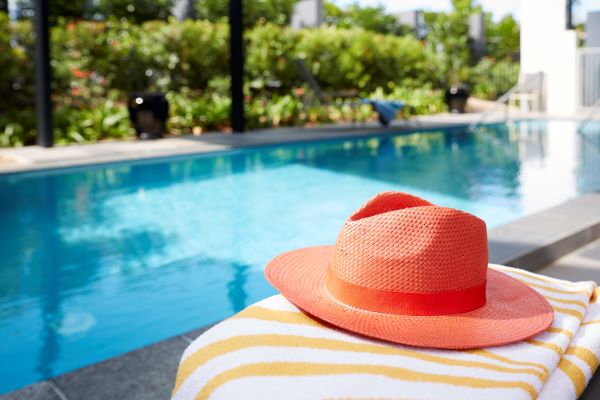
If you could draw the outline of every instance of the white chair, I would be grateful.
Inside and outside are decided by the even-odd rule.
[[[518,84],[519,89],[510,95],[508,101],[509,107],[517,107],[517,103],[519,106],[521,111],[527,112],[534,111],[541,111],[542,107],[542,96],[544,85],[544,75],[541,71],[537,73],[527,73],[520,76]]]

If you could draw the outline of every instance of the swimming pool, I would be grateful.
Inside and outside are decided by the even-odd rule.
[[[600,189],[600,125],[589,125],[585,133],[577,134],[575,123],[567,121],[526,121],[509,125],[487,125],[476,135],[459,128],[406,134],[247,149],[206,156],[0,176],[0,361],[0,394],[217,321],[274,292],[261,276],[265,263],[280,252],[299,247],[333,242],[344,218],[375,193],[386,190],[408,191],[439,204],[459,208],[479,215],[492,227],[550,206],[587,191]]]

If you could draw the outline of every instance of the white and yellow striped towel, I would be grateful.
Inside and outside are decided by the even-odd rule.
[[[600,350],[600,302],[595,301],[596,285],[592,282],[570,283],[503,266],[492,266],[533,287],[547,298],[554,308],[555,318],[551,328],[532,339],[511,345],[464,351],[425,349],[390,344],[353,335],[322,325],[305,315],[279,294],[251,306],[207,331],[192,343],[182,355],[172,400],[209,399],[476,399],[495,400],[518,399],[575,399],[580,395],[598,366]]]

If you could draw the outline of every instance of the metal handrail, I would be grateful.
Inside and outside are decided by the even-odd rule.
[[[578,132],[582,132],[585,127],[589,122],[593,120],[595,116],[600,110],[600,97],[592,106],[590,111],[582,121],[579,125],[577,129]]]
[[[476,122],[471,123],[469,126],[469,130],[473,130],[477,128],[482,125],[488,115],[496,111],[498,107],[508,102],[511,96],[515,93],[530,85],[535,81],[543,79],[543,72],[538,72],[535,76],[530,79],[520,83],[518,83],[496,100],[493,108],[489,110],[482,113],[481,118]],[[508,118],[508,106],[505,110],[505,120],[509,119]]]

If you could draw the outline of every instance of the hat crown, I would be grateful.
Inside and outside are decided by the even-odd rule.
[[[396,192],[384,192],[369,201],[346,221],[337,239],[329,265],[330,272],[340,280],[359,287],[406,293],[429,293],[458,291],[485,284],[488,258],[486,227],[484,221],[470,214],[454,209],[436,206],[422,199],[408,194]]]

